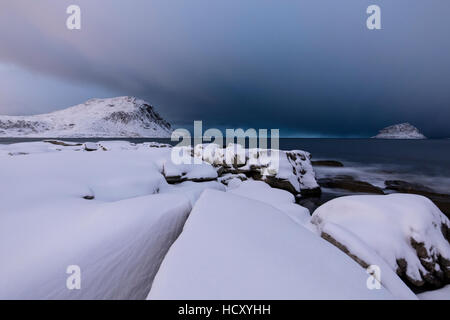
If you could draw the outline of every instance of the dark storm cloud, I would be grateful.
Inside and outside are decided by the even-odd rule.
[[[23,86],[20,100],[15,98],[17,90],[1,92],[0,111],[15,114],[48,111],[73,104],[78,91],[80,101],[88,96],[137,95],[158,106],[158,111],[177,125],[191,125],[193,120],[204,120],[205,126],[282,128],[282,134],[348,135],[354,136],[374,134],[379,128],[398,122],[409,121],[431,136],[450,136],[448,121],[450,117],[450,46],[448,21],[449,1],[319,0],[270,1],[266,0],[226,1],[219,0],[103,1],[72,0],[68,1],[18,1],[0,4],[0,63],[18,66],[14,84]],[[70,31],[65,28],[66,9],[69,4],[78,4],[82,10],[82,31]],[[382,9],[382,30],[370,31],[365,28],[366,9],[369,4],[378,4]],[[37,81],[29,89],[30,81],[21,80],[21,72],[31,72],[52,80]],[[0,74],[0,84],[8,81],[9,74]],[[59,95],[57,107],[52,99],[56,91]],[[11,107],[4,111],[1,106],[6,100]],[[30,91],[30,101],[22,104]],[[67,100],[61,99],[67,91]],[[83,90],[73,89],[83,85]]]

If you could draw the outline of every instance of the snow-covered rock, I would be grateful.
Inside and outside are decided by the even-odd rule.
[[[372,138],[385,139],[427,139],[417,128],[412,125],[408,123],[402,123],[387,127],[379,131],[379,133]]]
[[[233,186],[234,182],[231,181],[240,181],[240,182],[248,180],[248,178],[245,174],[241,173],[236,174],[228,173],[226,174],[224,174],[219,177],[218,180],[220,182],[226,186],[230,186],[231,188],[230,182],[233,182],[231,183]]]
[[[384,264],[414,286],[432,285],[438,287],[450,282],[450,252],[449,233],[450,223],[447,217],[428,199],[422,196],[407,194],[351,196],[333,199],[320,207],[314,212],[311,221],[317,228],[319,234],[348,254],[363,266],[375,264],[380,266],[384,273],[387,273]]]
[[[201,182],[208,181],[217,180],[218,175],[216,171],[213,166],[206,162],[197,164],[174,164],[171,159],[167,159],[164,163],[162,172],[166,179],[170,183],[178,183],[186,181]]]
[[[92,99],[82,104],[65,109],[50,113],[30,116],[0,116],[0,137],[70,137],[74,138],[85,137],[170,137],[172,129],[169,123],[162,119],[150,104],[134,97],[118,97],[106,99]]]
[[[389,299],[397,297],[383,287],[379,290],[369,290],[367,286],[367,273],[353,260],[336,248],[307,229],[296,223],[281,211],[266,203],[249,199],[249,193],[246,197],[207,189],[196,203],[180,236],[169,250],[155,278],[148,299]],[[410,291],[410,295],[402,298],[416,298]],[[399,280],[398,285],[410,290]]]
[[[315,178],[315,174],[310,159],[310,153],[300,150],[284,151],[280,150],[260,149],[245,149],[239,144],[229,144],[225,149],[215,144],[199,144],[192,148],[188,148],[192,156],[216,167],[220,176],[232,174],[236,175],[243,174],[255,180],[260,180],[266,182],[272,187],[286,190],[295,195],[307,195],[320,193],[320,188]],[[226,183],[227,179],[222,179]]]

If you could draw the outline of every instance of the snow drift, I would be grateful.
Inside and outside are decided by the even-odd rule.
[[[204,185],[180,185],[175,188],[167,184],[161,172],[161,162],[170,156],[170,150],[163,145],[145,144],[138,145],[117,141],[82,144],[58,141],[25,143],[0,146],[0,265],[0,299],[144,299],[148,293],[154,276],[165,253],[181,231],[183,224],[195,200],[205,188],[217,188],[224,187],[219,183]],[[81,290],[68,290],[66,286],[66,270],[69,265],[78,265],[81,269]]]
[[[180,236],[169,250],[155,278],[148,299],[390,299],[394,296],[385,289],[370,290],[366,287],[367,274],[359,265],[332,245],[293,221],[284,213],[270,205],[244,197],[207,189],[196,203]],[[406,286],[399,281],[400,285]]]
[[[184,222],[190,210],[190,202],[182,195],[152,195],[100,205],[66,217],[63,224],[59,219],[53,221],[51,212],[46,217],[41,213],[40,218],[35,220],[37,228],[16,226],[17,234],[2,233],[0,254],[2,258],[0,284],[0,298],[5,299],[143,299],[148,293],[154,276],[165,253],[181,231]],[[72,265],[79,266],[81,271],[81,290],[68,290],[66,283],[68,276],[65,269]],[[21,234],[26,231],[28,240]],[[31,221],[26,220],[22,223],[26,225]],[[9,222],[8,228],[15,227]]]

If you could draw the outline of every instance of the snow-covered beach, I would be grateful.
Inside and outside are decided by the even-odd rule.
[[[307,153],[299,150],[279,153],[283,169],[272,177],[261,176],[255,167],[224,168],[219,160],[224,151],[218,147],[218,157],[204,157],[201,165],[176,165],[171,162],[171,146],[158,143],[132,143],[125,141],[76,142],[49,140],[0,145],[0,258],[0,297],[6,299],[308,299],[411,299],[436,297],[449,299],[448,290],[430,291],[448,285],[450,269],[449,220],[429,199],[418,195],[378,195],[352,196],[331,200],[312,212],[295,202],[304,192],[318,188],[316,173]],[[67,289],[67,267],[77,265],[81,271],[81,290]],[[367,283],[377,284],[366,269],[371,265],[379,268],[381,285],[378,290]],[[417,296],[415,288],[424,288],[427,292]]]
[[[289,318],[305,316],[308,305],[315,314],[330,310],[335,318],[341,306],[347,316],[356,310],[339,301],[329,308],[313,300],[378,300],[438,300],[450,300],[450,54],[448,16],[450,1],[224,1],[117,1],[88,1],[17,0],[0,3],[0,300],[126,300],[146,307],[146,314],[185,319]],[[369,313],[388,314],[380,308],[371,308]],[[108,301],[104,310],[118,314]],[[13,307],[15,311],[36,309]]]

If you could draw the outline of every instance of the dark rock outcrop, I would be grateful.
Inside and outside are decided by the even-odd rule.
[[[318,160],[314,161],[311,161],[312,165],[315,166],[332,167],[344,167],[343,163],[339,162],[340,161],[330,160]]]
[[[324,178],[318,179],[319,186],[326,188],[347,190],[347,191],[359,193],[384,194],[382,189],[371,184],[367,182],[357,180],[353,177],[348,175],[340,175],[330,178]]]
[[[433,201],[440,210],[448,217],[450,217],[450,195],[446,194],[438,193],[431,189],[427,187],[420,184],[414,183],[410,183],[405,181],[399,180],[385,180],[386,189],[402,193],[418,194],[426,197]]]
[[[84,144],[80,143],[74,143],[66,142],[58,140],[45,140],[42,142],[49,143],[54,145],[63,146],[81,146]]]
[[[297,150],[287,151],[277,150],[276,153],[277,158],[271,158],[273,150],[259,149],[244,150],[240,145],[232,144],[225,148],[212,144],[205,144],[203,145],[196,145],[195,148],[191,148],[191,155],[196,156],[215,167],[219,177],[231,174],[235,175],[244,174],[247,178],[251,178],[258,181],[264,181],[272,187],[282,189],[288,191],[296,196],[300,195],[305,197],[316,196],[320,195],[321,190],[315,179],[315,174],[310,161],[311,156],[308,152]],[[274,159],[279,162],[274,165]]]

